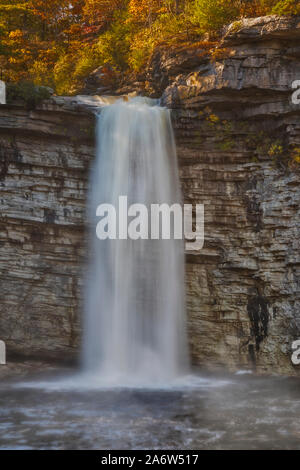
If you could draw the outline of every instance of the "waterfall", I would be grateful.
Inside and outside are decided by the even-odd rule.
[[[188,365],[185,327],[184,276],[184,245],[182,240],[153,240],[149,239],[127,240],[98,240],[95,229],[100,217],[95,217],[98,204],[109,203],[118,208],[118,196],[128,196],[128,205],[138,203],[147,205],[166,203],[170,205],[181,201],[175,144],[169,110],[160,107],[156,101],[144,98],[135,98],[128,101],[120,100],[102,108],[97,118],[97,146],[96,159],[91,171],[88,217],[91,228],[89,271],[85,299],[83,359],[83,368],[97,379],[117,384],[134,383],[153,383],[171,380],[185,373]]]

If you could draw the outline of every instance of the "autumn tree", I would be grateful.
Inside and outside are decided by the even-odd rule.
[[[32,57],[29,34],[35,21],[34,16],[30,10],[27,1],[14,0],[6,1],[0,1],[0,39],[1,43],[0,52],[0,62],[1,72],[5,80],[16,80],[21,76],[25,76],[27,67]]]
[[[26,80],[36,84],[53,86],[58,93],[74,93],[79,90],[85,78],[93,69],[105,64],[119,76],[129,73],[138,73],[142,71],[158,46],[171,47],[206,39],[207,33],[217,38],[226,24],[247,16],[253,17],[270,14],[289,15],[300,14],[299,0],[0,0],[0,67],[6,81],[15,81]]]
[[[86,0],[83,9],[83,23],[85,30],[87,34],[92,33],[98,33],[102,30],[106,29],[112,22],[114,18],[115,13],[126,9],[128,2],[127,0]]]
[[[151,24],[160,11],[161,12],[164,7],[163,4],[164,2],[160,0],[130,0],[129,5],[129,12],[133,20],[139,23],[146,23]]]

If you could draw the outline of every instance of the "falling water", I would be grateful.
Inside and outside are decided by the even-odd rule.
[[[159,106],[156,101],[144,98],[135,98],[127,102],[120,100],[102,108],[97,124],[97,155],[91,174],[90,188],[89,219],[92,230],[90,252],[91,256],[85,303],[85,329],[83,353],[83,363],[85,371],[89,371],[95,379],[122,385],[129,382],[152,383],[172,380],[185,372],[188,364],[185,331],[184,286],[184,259],[183,242],[179,240],[97,240],[95,230],[97,222],[96,209],[99,204],[110,203],[118,209],[119,196],[128,196],[128,205],[141,202],[149,208],[152,203],[166,203],[170,205],[181,200],[177,168],[176,151],[169,111]]]

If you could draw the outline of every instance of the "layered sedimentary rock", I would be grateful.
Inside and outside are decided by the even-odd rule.
[[[269,17],[236,22],[227,29],[221,42],[213,54],[199,48],[155,54],[147,75],[165,105],[171,108],[177,141],[181,180],[185,202],[205,204],[205,245],[202,251],[187,253],[186,276],[190,342],[193,363],[211,368],[255,368],[258,372],[298,374],[300,370],[291,363],[291,341],[300,338],[300,217],[299,213],[300,105],[292,103],[292,82],[300,78],[300,19]],[[94,154],[94,106],[80,106],[76,100],[54,98],[34,111],[15,106],[0,106],[0,192],[1,208],[0,231],[0,274],[1,290],[0,313],[0,337],[7,342],[9,352],[39,357],[72,358],[77,356],[80,342],[82,286],[85,253],[84,238],[88,168]]]
[[[299,373],[299,369],[291,364],[291,347],[293,340],[300,338],[300,214],[299,210],[300,196],[299,154],[300,148],[300,105],[292,102],[292,82],[300,78],[300,19],[269,17],[235,23],[229,27],[214,59],[204,56],[190,73],[179,75],[163,93],[163,102],[173,109],[174,125],[176,129],[181,176],[185,202],[205,203],[205,245],[203,251],[187,255],[187,283],[192,351],[195,362],[212,366],[226,366],[232,369],[250,367],[260,372]]]
[[[1,290],[0,313],[0,337],[7,342],[8,358],[15,354],[39,357],[55,357],[62,361],[74,358],[78,351],[80,319],[80,291],[84,253],[84,222],[88,167],[94,153],[94,114],[81,111],[77,105],[65,106],[52,103],[38,110],[28,111],[21,107],[5,106],[0,107],[0,199],[1,203],[0,226],[0,276]]]

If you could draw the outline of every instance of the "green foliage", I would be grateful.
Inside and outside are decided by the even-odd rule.
[[[293,149],[293,156],[294,160],[298,163],[300,163],[300,148],[298,147],[297,147]]]
[[[241,29],[242,25],[242,22],[239,20],[233,22],[231,28],[231,32],[237,32]]]
[[[75,64],[74,63],[74,58],[72,54],[64,53],[59,59],[55,65],[54,70],[54,80],[57,93],[62,95],[67,94],[72,94],[74,82],[75,81],[73,76]],[[76,81],[75,84],[76,87]]]
[[[129,68],[135,71],[140,71],[147,62],[156,46],[163,44],[166,46],[176,46],[185,39],[187,39],[187,22],[184,14],[176,15],[169,13],[163,13],[157,17],[155,21],[147,28],[143,28],[136,32],[132,31],[132,39],[128,59],[128,64]]]
[[[32,65],[32,66],[29,67],[29,74],[32,78],[33,79],[35,84],[39,86],[48,86],[52,87],[54,86],[53,75],[53,71],[46,62],[45,62],[41,60],[35,60]]]
[[[282,156],[284,151],[284,148],[281,141],[277,140],[275,142],[271,144],[269,149],[268,150],[268,155],[273,158],[278,158]]]
[[[107,64],[113,72],[111,79],[118,74],[142,72],[155,48],[162,46],[176,49],[188,45],[209,43],[209,35],[215,42],[224,25],[233,22],[232,31],[238,31],[241,26],[241,18],[259,16],[268,14],[291,15],[300,14],[300,4],[298,0],[50,0],[0,0],[0,67],[6,82],[32,82],[36,85],[52,86],[58,94],[74,94],[82,88],[86,76],[94,69]],[[230,54],[230,50],[210,47],[209,53],[212,60],[221,60]]]
[[[235,147],[235,143],[233,138],[234,126],[232,122],[227,120],[221,120],[218,116],[211,112],[210,108],[206,108],[203,113],[206,114],[206,121],[211,129],[213,129],[215,137],[216,137],[217,141],[216,147],[220,150],[225,151],[230,151]]]
[[[291,154],[290,167],[294,168],[299,169],[300,165],[300,148],[298,147],[294,147],[291,152]]]
[[[114,21],[109,29],[99,37],[98,46],[98,54],[101,58],[102,64],[109,63],[114,65],[121,70],[126,70],[128,66],[129,53],[132,37],[132,26],[128,21],[128,12],[119,12],[114,14]]]
[[[200,32],[215,32],[222,28],[225,25],[231,22],[236,19],[240,17],[240,2],[236,0],[195,0],[194,7],[194,13],[192,17],[193,24],[198,27]]]
[[[35,85],[31,82],[25,82],[15,83],[11,83],[7,85],[7,100],[8,104],[12,103],[16,101],[23,101],[28,109],[33,109],[44,100],[49,99],[51,95],[50,91],[45,87],[40,87]]]
[[[300,4],[298,0],[281,0],[272,8],[272,12],[273,14],[282,15],[295,15],[300,14]]]

